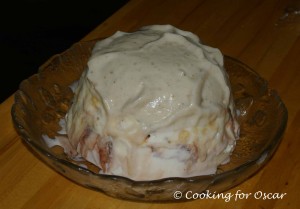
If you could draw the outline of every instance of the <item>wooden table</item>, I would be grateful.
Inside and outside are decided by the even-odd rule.
[[[214,200],[197,200],[185,203],[169,204],[153,204],[129,202],[108,197],[100,193],[84,188],[73,183],[51,169],[35,157],[20,140],[12,125],[10,110],[13,103],[13,95],[0,105],[0,208],[4,209],[63,208],[81,209],[110,208],[201,208],[268,208],[293,209],[300,208],[300,200],[299,196],[300,188],[300,137],[300,91],[298,87],[300,83],[300,1],[250,0],[229,1],[215,0],[208,1],[200,0],[168,0],[164,1],[156,0],[132,0],[84,38],[86,40],[112,35],[116,30],[127,31],[133,31],[141,26],[153,24],[171,24],[185,30],[194,32],[207,44],[218,48],[224,53],[240,60],[248,65],[269,81],[271,88],[276,89],[288,108],[289,114],[288,126],[280,146],[271,161],[258,173],[253,177],[237,187],[228,191],[234,195],[239,190],[244,193],[253,193],[261,191],[267,193],[287,193],[282,199],[274,199],[270,200],[256,199],[252,196],[247,199],[232,200],[226,203],[223,199]]]

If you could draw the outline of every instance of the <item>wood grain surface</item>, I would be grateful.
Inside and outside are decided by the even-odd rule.
[[[182,209],[187,208],[236,208],[260,208],[295,209],[300,208],[300,151],[300,94],[300,5],[300,1],[250,0],[184,0],[132,0],[84,38],[85,40],[109,36],[118,30],[125,31],[133,31],[144,25],[157,24],[171,24],[179,28],[193,32],[198,35],[205,44],[218,48],[224,53],[240,60],[258,72],[261,76],[268,80],[270,87],[277,91],[288,108],[289,118],[285,134],[277,151],[269,163],[254,176],[242,184],[226,192],[233,194],[240,192],[247,194],[259,192],[268,193],[287,193],[282,199],[256,199],[253,195],[246,199],[232,199],[227,202],[223,199],[194,200],[190,202],[163,204],[137,203],[115,199],[98,192],[92,191],[73,183],[57,173],[39,160],[22,142],[13,127],[10,112],[13,101],[13,95],[0,105],[0,209],[24,209],[43,208],[64,209],[68,208],[77,209],[93,209],[104,208],[108,209],[125,208],[149,208],[153,209],[164,208]]]

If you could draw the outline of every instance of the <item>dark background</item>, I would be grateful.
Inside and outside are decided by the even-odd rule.
[[[81,1],[55,0],[13,0],[7,3],[0,3],[0,40],[1,60],[0,58],[1,77],[0,103],[17,90],[20,82],[37,72],[39,66],[56,53],[60,53],[68,48],[74,43],[80,40],[97,26],[128,2],[128,0],[85,0]]]

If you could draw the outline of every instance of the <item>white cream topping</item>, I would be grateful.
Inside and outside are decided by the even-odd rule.
[[[75,93],[74,102],[67,115],[67,132],[72,148],[85,158],[101,168],[103,173],[125,176],[137,180],[150,180],[168,177],[184,177],[210,174],[215,173],[218,165],[228,162],[231,153],[235,146],[239,127],[235,119],[235,111],[228,78],[223,66],[223,57],[220,50],[201,44],[197,36],[169,25],[154,25],[142,28],[138,31],[131,33],[117,32],[112,36],[97,43],[94,48],[88,63],[88,68],[82,75]]]

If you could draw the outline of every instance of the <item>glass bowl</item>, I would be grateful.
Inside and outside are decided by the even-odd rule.
[[[97,40],[85,42],[80,42],[75,44],[63,53],[54,56],[41,66],[38,73],[23,81],[15,95],[15,101],[11,112],[15,128],[25,143],[47,164],[64,176],[81,185],[104,193],[113,197],[135,201],[161,202],[186,201],[185,195],[189,190],[194,193],[217,192],[223,192],[241,183],[253,175],[268,162],[279,144],[287,123],[287,110],[284,104],[275,91],[268,88],[267,82],[251,69],[236,59],[225,56],[225,66],[229,76],[236,106],[240,114],[238,119],[241,126],[240,138],[228,164],[220,166],[216,174],[212,175],[198,176],[186,178],[168,178],[151,181],[134,181],[130,179],[118,176],[98,174],[89,162],[74,162],[65,155],[62,148],[58,147],[49,148],[43,140],[43,135],[47,135],[53,139],[60,129],[59,121],[64,117],[70,105],[73,93],[69,86],[79,78],[85,68],[93,46]],[[183,195],[173,193],[179,190]]]

